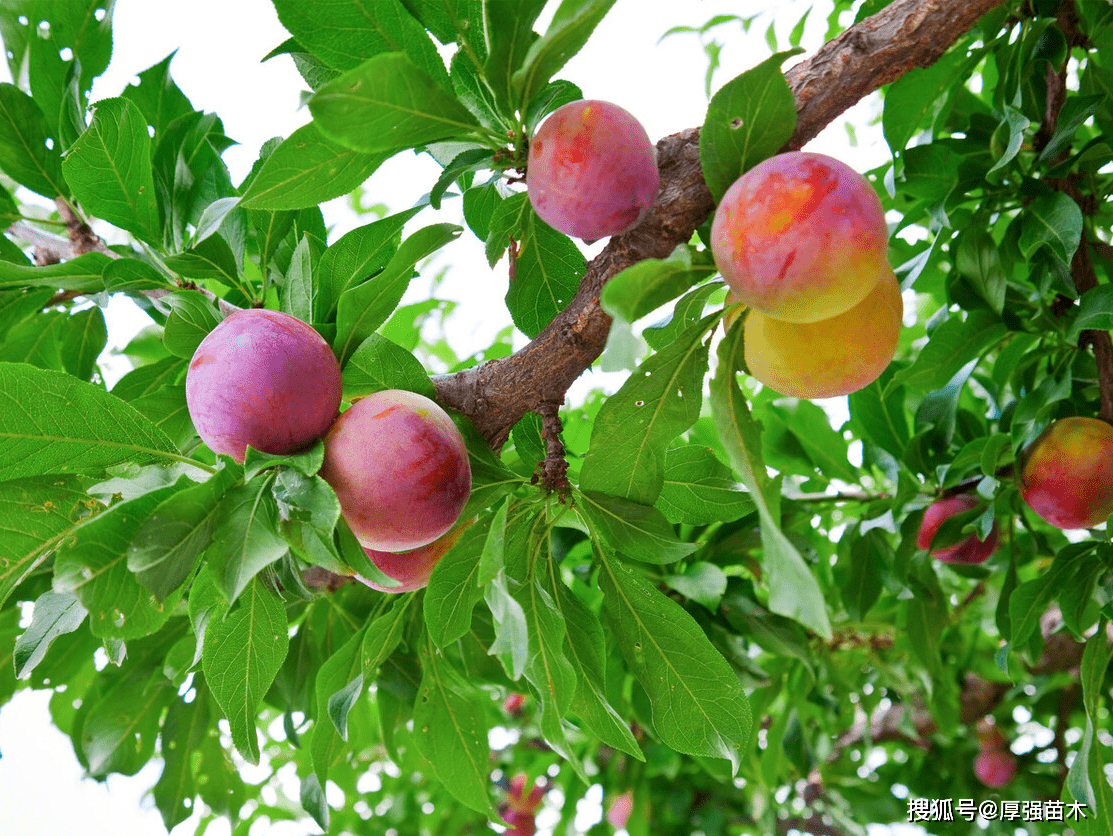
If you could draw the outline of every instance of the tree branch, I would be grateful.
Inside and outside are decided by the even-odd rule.
[[[590,262],[577,294],[536,339],[516,353],[434,381],[441,404],[469,416],[493,448],[500,449],[516,421],[547,402],[563,402],[567,388],[603,353],[611,321],[598,302],[603,286],[618,272],[647,258],[666,258],[676,247],[689,241],[694,231],[710,217],[715,204],[704,182],[699,162],[699,128],[692,128],[662,139],[657,145],[662,190],[652,210],[638,226],[625,234],[613,237],[601,254]],[[895,0],[887,8],[851,27],[785,74],[796,99],[797,126],[784,150],[799,149],[856,101],[914,68],[931,65],[985,13],[1000,4],[1001,0]]]

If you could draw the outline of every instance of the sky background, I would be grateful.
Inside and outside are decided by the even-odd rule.
[[[288,57],[260,60],[288,37],[268,0],[117,0],[114,13],[114,51],[111,65],[93,88],[92,102],[119,95],[137,74],[176,51],[170,73],[196,109],[220,115],[227,135],[240,143],[223,154],[236,184],[243,180],[267,139],[288,135],[310,119],[299,98],[306,86]],[[151,764],[134,777],[113,775],[103,784],[83,777],[68,739],[50,724],[46,692],[22,692],[0,710],[0,829],[5,836],[50,836],[79,833],[83,836],[157,836],[166,830],[146,794],[158,779],[160,764]],[[752,13],[761,6],[728,0],[677,3],[672,0],[619,0],[585,49],[558,75],[579,84],[586,97],[615,101],[638,117],[653,140],[702,123],[706,108],[705,81],[708,63],[699,35],[660,36],[674,26],[699,26],[720,14]],[[459,337],[482,342],[506,324],[486,316],[493,298],[499,305],[506,286],[505,261],[491,270],[482,258],[482,246],[467,232],[449,248],[449,281],[437,291],[442,298],[456,298],[465,307],[456,316],[466,322],[474,310],[472,324]],[[829,152],[862,171],[883,164],[888,156],[875,120],[876,101],[866,100],[825,131],[808,149]],[[368,184],[369,199],[397,211],[410,207],[434,182],[438,168],[427,159],[405,152],[378,171]],[[772,18],[763,14],[745,36],[738,22],[721,26],[704,38],[722,41],[721,68],[713,78],[712,90],[772,54],[764,36]],[[110,345],[122,346],[146,319],[131,314],[132,306],[114,302],[109,311]],[[360,222],[341,197],[325,206],[331,241]],[[778,2],[776,30],[783,50],[807,3]],[[809,54],[823,43],[829,6],[821,1],[805,26],[803,45]],[[252,836],[292,836],[320,831],[312,824],[251,829]],[[459,209],[447,201],[443,214],[421,213],[418,224],[458,220]],[[175,829],[174,834],[193,834],[197,822],[192,818]],[[849,142],[845,122],[854,123],[857,145]],[[229,828],[214,826],[209,835],[228,836]],[[475,349],[466,345],[457,349],[463,356]],[[106,378],[119,373],[106,365]],[[551,14],[552,2],[538,29]],[[411,292],[423,293],[419,281]]]

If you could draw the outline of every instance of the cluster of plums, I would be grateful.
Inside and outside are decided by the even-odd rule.
[[[1085,417],[1068,417],[1053,422],[1027,447],[1021,456],[1019,478],[1020,493],[1027,505],[1048,523],[1061,529],[1085,529],[1101,525],[1113,512],[1113,426],[1100,419]],[[935,500],[926,510],[918,534],[917,547],[929,551],[934,535],[948,518],[977,507],[979,503],[975,497],[964,494]],[[994,553],[998,540],[998,529],[995,522],[984,540],[973,534],[953,545],[930,550],[932,556],[949,563],[974,564],[982,563]]]
[[[385,587],[361,578],[367,585],[395,593],[424,587],[437,560],[460,536],[456,524],[471,492],[471,468],[463,436],[446,412],[430,398],[404,390],[381,391],[356,400],[338,417],[342,391],[340,365],[328,344],[311,326],[288,314],[258,308],[232,313],[203,339],[190,361],[186,381],[187,407],[200,438],[214,451],[243,463],[248,446],[269,454],[293,453],[307,447],[324,435],[325,454],[320,476],[334,488],[345,520],[373,562],[400,585]]]
[[[832,398],[859,390],[877,378],[894,356],[904,313],[898,280],[888,261],[888,231],[880,200],[866,179],[842,162],[818,153],[792,152],[772,156],[751,168],[730,186],[719,203],[712,222],[710,243],[715,262],[731,291],[731,299],[749,308],[744,325],[744,358],[751,376],[778,393],[803,398]]]

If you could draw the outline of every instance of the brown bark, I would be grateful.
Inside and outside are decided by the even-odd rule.
[[[692,128],[661,140],[657,145],[662,188],[655,206],[642,223],[628,233],[613,237],[602,253],[590,262],[577,294],[536,339],[516,353],[434,381],[442,404],[470,417],[495,450],[504,444],[513,425],[528,412],[539,410],[544,403],[562,402],[569,386],[598,358],[605,346],[611,321],[598,302],[605,283],[620,271],[646,258],[663,258],[689,239],[715,208],[699,166],[699,128]],[[846,30],[811,57],[790,69],[786,75],[797,102],[797,128],[784,150],[799,149],[859,99],[915,68],[931,65],[985,13],[1000,4],[1001,0],[896,0],[888,7]]]

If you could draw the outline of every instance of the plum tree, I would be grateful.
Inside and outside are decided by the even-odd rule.
[[[998,524],[994,522],[989,535],[983,540],[975,533],[952,545],[931,550],[932,540],[945,521],[954,516],[978,507],[979,501],[975,496],[964,494],[935,500],[925,511],[917,537],[917,548],[930,551],[932,556],[945,563],[976,564],[984,562],[995,552],[998,544]]]
[[[1023,453],[1020,475],[1020,489],[1025,502],[1046,521],[1061,529],[1091,528],[1105,521],[1113,511],[1113,426],[1100,419],[1085,417],[1069,417],[1052,422]]]
[[[37,698],[89,777],[160,775],[149,796],[172,834],[264,831],[280,817],[296,832],[517,833],[607,831],[619,821],[635,836],[855,834],[953,808],[955,822],[921,822],[928,833],[983,833],[986,823],[957,821],[965,799],[1042,812],[1058,803],[1068,822],[1026,821],[1030,835],[1113,833],[1108,720],[1113,642],[1113,549],[1105,532],[1059,530],[1021,499],[1052,471],[1051,494],[1073,514],[1109,480],[1085,476],[1106,441],[1028,444],[1054,419],[1075,414],[1113,422],[1113,83],[1113,20],[1106,0],[832,0],[797,24],[795,3],[703,20],[699,4],[509,0],[273,0],[249,4],[277,27],[242,25],[235,35],[287,93],[265,97],[227,64],[235,50],[209,51],[223,84],[265,102],[248,136],[242,120],[176,85],[177,57],[148,68],[116,98],[98,99],[107,62],[130,79],[127,17],[142,3],[0,2],[8,82],[0,89],[0,657],[0,734]],[[214,325],[235,310],[276,310],[313,325],[340,364],[344,396],[319,440],[280,456],[215,454],[200,441],[188,411],[189,362]],[[634,227],[592,247],[547,225],[529,199],[543,166],[528,164],[533,131],[565,103],[606,97],[591,52],[633,80],[613,100],[655,118],[656,198]],[[734,254],[711,246],[717,205],[736,181],[799,166],[801,148],[827,152],[862,174],[850,177],[824,161],[815,181],[770,178],[747,199],[739,252],[767,260],[773,287],[803,294],[722,330]],[[930,551],[1000,525],[993,567],[948,565],[915,547],[925,511],[937,498],[970,494],[985,503],[943,521]],[[1021,754],[1010,785],[987,788],[973,768],[972,726],[986,716]],[[16,742],[0,763],[4,831],[40,833],[46,800],[11,799],[12,771],[31,765]],[[501,807],[517,773],[551,785],[540,813]],[[367,550],[390,553],[410,591],[384,595],[353,579],[357,573],[387,584]],[[266,382],[275,369],[230,365],[216,391]],[[433,568],[420,560],[465,517],[476,520]],[[904,312],[864,302],[896,274]],[[831,121],[865,95],[866,124],[849,113],[858,143]],[[745,374],[785,360],[784,392]],[[307,103],[303,126],[279,139],[288,101]],[[618,167],[586,158],[583,192]],[[830,324],[860,309],[871,313],[841,335]],[[266,423],[280,425],[293,399],[266,407]],[[297,399],[326,375],[299,372]],[[671,50],[687,40],[701,66]],[[829,376],[836,389],[797,388]]]
[[[755,309],[749,311],[744,326],[744,355],[747,368],[756,379],[781,394],[804,398],[828,398],[856,392],[877,379],[892,359],[897,347],[903,315],[903,303],[896,274],[888,270],[866,297],[851,308],[830,318],[808,323],[789,322],[775,319]]]
[[[467,526],[467,522],[457,526],[431,543],[407,552],[393,552],[365,548],[366,554],[379,569],[390,577],[399,582],[398,585],[388,586],[358,575],[356,579],[373,589],[390,593],[412,592],[425,587],[436,564],[458,540]]]
[[[199,436],[215,452],[229,455],[242,464],[247,445],[266,453],[289,453],[305,447],[327,431],[337,416],[341,400],[341,369],[328,343],[308,324],[288,314],[264,309],[248,309],[234,312],[219,323],[199,344],[188,366],[185,389],[189,413]]]
[[[455,524],[471,492],[471,469],[464,438],[445,410],[426,396],[403,390],[384,390],[356,400],[337,420],[325,438],[325,456],[319,475],[335,489],[345,520],[363,547],[382,552],[402,552],[426,546],[446,534]]]
[[[777,320],[805,323],[833,318],[860,303],[890,271],[887,259],[888,231],[881,202],[867,180],[847,165],[822,153],[790,152],[770,157],[743,174],[726,190],[714,214],[710,242],[717,267],[739,301]]]
[[[654,147],[641,123],[622,107],[606,101],[582,100],[563,105],[547,117],[530,141],[526,180],[529,200],[538,216],[555,229],[568,235],[590,241],[625,232],[638,223],[653,203],[659,191],[659,178]]]

